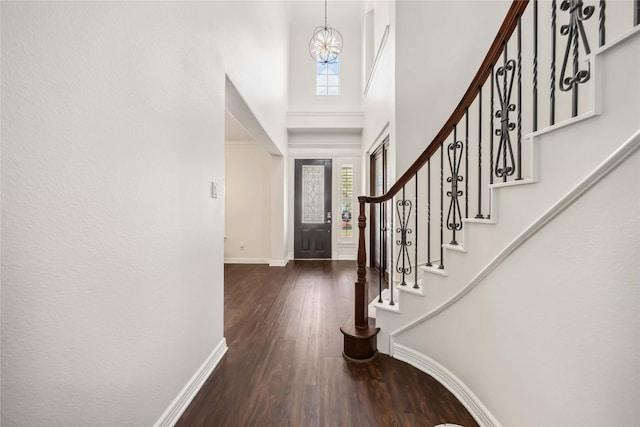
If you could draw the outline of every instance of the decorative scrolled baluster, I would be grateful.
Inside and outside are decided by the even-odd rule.
[[[559,85],[560,90],[565,92],[572,91],[572,118],[578,115],[578,86],[587,82],[590,78],[590,62],[586,70],[580,70],[579,65],[579,46],[581,39],[586,55],[590,55],[590,47],[585,32],[583,22],[591,18],[595,10],[595,6],[587,6],[585,7],[582,0],[563,0],[559,8],[563,11],[568,11],[570,16],[569,24],[560,26],[560,34],[567,37],[567,42],[560,74]],[[569,56],[572,51],[572,57],[573,74],[567,77],[567,69]]]
[[[460,166],[462,162],[462,158],[464,143],[457,140],[457,124],[454,128],[454,141],[448,145],[448,159],[451,176],[447,177],[447,181],[451,187],[446,196],[450,198],[450,202],[447,217],[447,229],[452,230],[452,245],[458,245],[456,238],[456,232],[462,230],[462,221],[459,197],[463,196],[463,191],[458,185],[463,182],[464,178],[460,173]]]
[[[489,131],[489,183],[490,185],[494,183],[494,166],[493,162],[494,156],[494,119],[493,121],[494,113],[494,109],[495,77],[495,65],[491,65],[490,88],[490,118],[489,122],[490,126]],[[488,197],[489,207],[489,211],[486,217],[487,219],[491,219],[491,193],[489,190]]]
[[[400,234],[400,239],[395,242],[399,247],[396,263],[396,271],[402,275],[402,281],[399,285],[406,286],[406,276],[411,274],[412,268],[411,259],[409,253],[409,247],[413,244],[407,237],[414,232],[408,226],[411,215],[412,206],[412,202],[405,197],[405,189],[403,186],[402,193],[402,200],[398,200],[396,203],[398,218],[398,226],[395,232]]]
[[[510,133],[516,128],[516,124],[510,121],[508,113],[516,111],[516,105],[511,102],[511,98],[514,80],[516,64],[515,60],[507,60],[506,49],[505,45],[504,65],[498,68],[496,72],[495,78],[498,96],[499,108],[495,113],[495,118],[500,119],[500,127],[495,130],[495,135],[500,138],[495,163],[495,175],[506,182],[508,176],[514,175],[515,170],[515,162]],[[502,166],[499,164],[502,159]]]

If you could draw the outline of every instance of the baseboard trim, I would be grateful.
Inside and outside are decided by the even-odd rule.
[[[180,392],[154,425],[154,427],[170,427],[174,426],[198,392],[202,386],[222,359],[228,349],[225,338],[222,339],[189,381]]]
[[[399,344],[393,343],[392,356],[397,359],[403,361],[433,377],[453,394],[465,407],[481,427],[498,427],[500,424],[474,393],[456,376],[443,366],[434,360],[423,354],[414,350]]]
[[[268,258],[225,258],[224,261],[225,264],[269,264],[270,262]]]
[[[284,267],[288,264],[289,258],[285,258],[281,260],[273,260],[273,259],[269,261],[269,266],[272,267]]]

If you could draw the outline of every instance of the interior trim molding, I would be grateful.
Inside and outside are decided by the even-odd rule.
[[[225,258],[224,261],[225,264],[269,264],[270,260],[267,258]]]
[[[405,362],[434,378],[452,393],[465,407],[481,427],[497,427],[501,425],[473,392],[460,379],[447,369],[436,361],[421,353],[412,349],[399,344],[393,343],[392,356],[397,359]]]
[[[367,96],[369,90],[381,59],[382,53],[386,44],[389,34],[390,29],[390,25],[387,24],[384,32],[372,66],[368,76],[363,94],[365,96]]]
[[[527,241],[548,223],[561,213],[626,159],[634,153],[640,146],[640,130],[638,130],[606,159],[581,181],[521,233],[500,252],[465,286],[451,298],[424,315],[404,326],[390,333],[391,340],[396,336],[436,316],[455,304],[473,289],[519,247]]]
[[[288,257],[281,260],[275,260],[273,259],[268,262],[268,265],[271,267],[285,267],[288,263],[289,259]]]
[[[179,393],[173,401],[156,422],[153,427],[169,427],[174,426],[210,375],[222,359],[228,349],[224,336],[216,347]]]

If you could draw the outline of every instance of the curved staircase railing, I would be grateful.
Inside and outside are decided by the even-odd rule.
[[[537,0],[514,0],[489,50],[463,96],[448,119],[427,147],[384,195],[359,196],[357,275],[355,290],[354,316],[342,325],[345,358],[363,361],[374,357],[377,351],[376,336],[379,330],[368,314],[368,296],[365,230],[367,226],[366,204],[375,205],[380,218],[387,218],[386,223],[378,224],[379,241],[391,242],[391,254],[388,258],[389,292],[383,300],[383,275],[380,267],[378,303],[395,306],[394,281],[399,281],[398,287],[419,289],[418,269],[426,269],[436,273],[445,269],[444,247],[462,249],[464,242],[459,241],[465,221],[491,221],[490,185],[522,180],[534,172],[526,169],[528,153],[522,136],[538,130],[540,104],[547,108],[549,126],[578,115],[584,108],[589,94],[585,87],[591,76],[590,63],[584,58],[592,52],[587,34],[595,37],[599,46],[605,45],[606,4],[604,0],[589,2],[578,0],[552,0],[544,18],[549,18],[550,27],[543,32],[539,30],[540,5],[549,5]],[[632,25],[638,25],[639,1],[633,0]],[[541,61],[548,62],[545,85],[540,85]],[[523,30],[525,26],[532,33],[523,49]],[[425,218],[419,217],[418,199]],[[445,233],[451,237],[450,243],[445,243]],[[379,264],[383,264],[382,249]],[[439,233],[431,233],[434,226]],[[439,251],[439,257],[431,257]]]

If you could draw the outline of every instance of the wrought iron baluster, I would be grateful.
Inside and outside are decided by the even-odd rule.
[[[640,0],[635,0],[634,11],[634,26],[640,25]]]
[[[412,206],[412,202],[406,199],[405,192],[405,188],[403,185],[402,192],[402,200],[398,200],[396,203],[399,223],[396,233],[400,233],[400,239],[396,241],[396,244],[400,246],[396,263],[396,271],[402,275],[402,281],[399,285],[406,286],[406,276],[411,274],[412,270],[412,266],[408,248],[412,246],[412,242],[408,239],[408,235],[412,234],[412,229],[408,226],[411,214]]]
[[[521,37],[521,15],[518,16],[517,35],[517,94],[518,98],[517,113],[517,152],[516,156],[517,160],[517,175],[516,180],[522,180],[522,158],[521,153],[522,131],[522,119],[521,115],[522,97],[522,74]]]
[[[510,133],[516,128],[516,124],[509,121],[509,112],[513,112],[516,108],[515,104],[511,103],[511,97],[515,75],[516,61],[507,59],[507,47],[505,42],[504,51],[503,65],[497,69],[495,77],[500,107],[495,113],[495,117],[500,119],[500,128],[495,130],[495,135],[499,138],[498,149],[496,158],[495,175],[500,178],[503,178],[503,182],[507,182],[507,177],[513,175],[515,168],[515,162]],[[502,158],[502,168],[498,164]]]
[[[484,217],[482,213],[481,214],[482,208],[482,85],[478,89],[479,102],[478,119],[478,212],[475,218],[478,219],[483,219]]]
[[[389,279],[390,297],[390,301],[389,305],[395,305],[394,298],[394,280],[393,259],[394,251],[393,253],[394,246],[393,242],[394,218],[393,206],[395,197],[393,197],[387,202],[389,203],[387,207],[389,213],[390,219],[390,225],[386,228],[388,229],[387,233],[389,249],[390,253],[389,260]]]
[[[464,189],[465,197],[465,218],[469,218],[469,193],[468,189],[469,177],[469,155],[468,151],[469,147],[469,129],[468,106],[465,110],[465,147],[464,145],[465,153],[465,176],[464,174],[465,182],[465,191]]]
[[[561,26],[560,30],[560,34],[564,36],[568,36],[560,74],[559,85],[560,90],[566,92],[571,91],[572,95],[572,118],[578,115],[578,85],[587,82],[590,78],[590,64],[589,62],[587,70],[579,70],[579,46],[581,38],[586,55],[590,55],[590,47],[584,29],[583,21],[589,20],[595,11],[595,6],[590,6],[584,7],[583,0],[563,0],[560,7],[561,11],[568,11],[570,15],[569,24]],[[566,76],[569,55],[572,50],[572,60],[573,72],[573,76]]]
[[[492,64],[491,69],[491,74],[490,79],[491,83],[490,92],[490,131],[489,136],[490,148],[489,159],[490,163],[489,174],[489,182],[491,186],[494,182],[493,168],[494,150],[494,125],[493,121],[494,111],[494,80],[495,74],[494,70],[495,64]],[[489,219],[491,218],[491,191],[489,191],[489,212],[486,218]]]
[[[440,149],[440,263],[438,267],[440,269],[444,269],[443,259],[444,247],[443,249],[444,240],[443,242],[444,234],[443,229],[444,223],[443,213],[444,197],[444,176],[443,172],[444,168],[444,147],[443,142],[441,142]]]
[[[414,263],[415,267],[414,271],[415,275],[414,284],[413,288],[417,289],[419,288],[418,283],[418,173],[417,171],[414,178],[415,180],[415,208],[414,223],[415,235],[414,239],[415,243],[414,250]]]
[[[556,37],[557,5],[556,0],[552,0],[552,4],[551,7],[552,11],[551,24],[552,33],[551,37],[552,45],[551,60],[550,83],[550,125],[555,125],[555,96],[556,74]]]
[[[383,246],[383,237],[384,225],[383,220],[382,209],[384,202],[378,204],[379,220],[379,243],[378,247],[379,251],[379,295],[378,302],[381,303],[383,302],[382,298],[383,282],[383,269],[384,271],[383,255],[384,251]]]
[[[463,142],[457,140],[457,125],[454,125],[454,141],[448,145],[448,159],[451,176],[447,178],[447,182],[451,184],[451,189],[446,193],[450,200],[447,218],[447,229],[452,230],[452,240],[449,244],[458,245],[456,238],[456,232],[462,230],[461,212],[458,198],[463,195],[463,191],[459,189],[459,183],[463,181],[463,177],[459,173],[463,150]]]
[[[599,5],[599,46],[602,47],[605,43],[605,12],[606,4],[605,0],[600,0]]]
[[[431,177],[430,158],[427,162],[427,261],[426,266],[432,266],[431,259]]]
[[[534,132],[538,130],[538,82],[538,0],[534,0],[533,5],[533,129]]]

